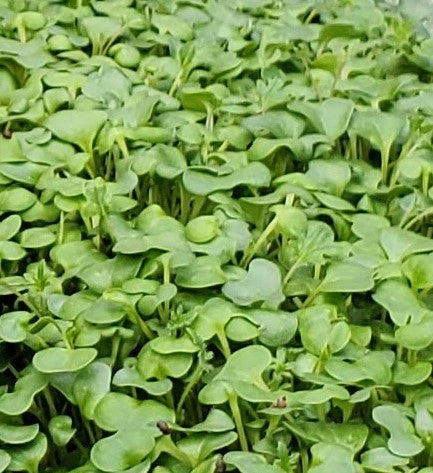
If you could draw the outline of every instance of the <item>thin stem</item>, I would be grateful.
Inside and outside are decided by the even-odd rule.
[[[182,184],[179,184],[180,194],[180,219],[181,223],[185,225],[187,223],[189,214],[189,201],[186,194],[187,191],[184,188]]]
[[[429,187],[430,171],[427,169],[423,169],[422,174],[422,191],[425,196],[429,195],[428,194]]]
[[[93,446],[96,442],[96,439],[93,431],[91,426],[89,422],[86,418],[83,417],[83,424],[88,434],[91,446],[92,444]]]
[[[189,456],[179,449],[169,436],[165,436],[160,440],[159,449],[167,453],[178,460],[182,463],[191,467],[192,465]]]
[[[260,248],[267,240],[270,235],[276,227],[278,223],[277,217],[274,217],[263,232],[255,243],[251,250],[246,250],[242,259],[240,265],[245,268],[256,253]]]
[[[193,204],[193,207],[191,212],[190,217],[191,220],[198,216],[202,208],[206,202],[206,198],[204,197],[197,197]]]
[[[316,8],[315,8],[311,10],[311,11],[305,20],[304,24],[309,24],[319,12]]]
[[[305,255],[301,254],[291,267],[284,278],[283,283],[283,285],[287,284],[287,283],[292,276],[293,274],[299,266],[299,265],[302,261]]]
[[[64,211],[61,211],[60,214],[59,229],[58,236],[57,241],[58,239],[58,243],[60,246],[63,242],[64,236]]]
[[[273,433],[276,429],[277,428],[281,418],[280,416],[271,416],[269,420],[269,424],[266,433],[265,437],[269,438],[271,437]]]
[[[320,289],[320,285],[321,287],[320,283],[307,297],[302,305],[302,307],[307,307],[314,299],[317,295]]]
[[[248,451],[248,443],[243,424],[242,417],[239,407],[236,392],[231,392],[228,397],[230,408],[232,412],[234,419],[239,438],[240,445],[243,451]]]
[[[402,227],[407,230],[414,226],[417,223],[423,219],[433,214],[433,208],[430,207],[414,217],[406,224]]]
[[[203,372],[203,368],[200,363],[195,369],[189,380],[189,381],[186,386],[178,403],[177,409],[176,411],[176,415],[178,418],[180,414],[184,403],[193,388],[201,378]]]
[[[182,77],[184,73],[184,71],[182,67],[181,67],[172,84],[169,91],[169,96],[174,96],[175,93],[182,81]]]
[[[382,178],[384,185],[385,183],[386,186],[388,173],[389,159],[390,150],[388,146],[384,151],[381,156],[381,162]]]
[[[119,351],[120,343],[120,338],[119,336],[115,336],[112,340],[112,346],[110,360],[110,364],[111,368],[113,368],[116,362],[117,356]]]
[[[163,262],[163,281],[164,285],[168,285],[170,282],[170,263],[169,259],[164,259]],[[163,305],[162,318],[163,323],[167,324],[169,320],[170,305],[170,301],[164,301]]]
[[[130,316],[135,320],[137,324],[140,328],[145,336],[150,340],[154,338],[154,334],[150,329],[145,322],[141,317],[135,308],[136,307],[132,307],[128,310],[130,310]]]
[[[217,335],[218,340],[220,341],[222,352],[226,359],[230,356],[231,352],[229,344],[223,328]]]
[[[49,387],[48,387],[43,390],[43,394],[47,403],[51,419],[52,418],[56,416],[57,416],[57,412],[52,395],[51,394]]]

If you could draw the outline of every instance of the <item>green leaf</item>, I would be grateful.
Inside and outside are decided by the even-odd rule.
[[[369,471],[373,471],[386,473],[390,473],[396,471],[393,467],[404,467],[409,464],[409,459],[395,455],[388,450],[387,448],[383,447],[378,447],[369,450],[363,453],[361,457],[362,466]]]
[[[222,369],[214,378],[211,383],[203,388],[199,394],[199,400],[206,404],[218,404],[224,402],[227,398],[227,394],[225,385],[230,386],[236,391],[238,395],[252,402],[258,402],[271,399],[269,389],[262,379],[262,373],[271,364],[271,355],[268,349],[259,345],[253,345],[241,349],[230,355]],[[217,398],[215,398],[215,388],[218,392]],[[256,395],[262,399],[256,400]]]
[[[9,454],[4,450],[0,450],[0,472],[1,472],[5,471],[9,464],[10,464],[11,458]]]
[[[326,443],[318,443],[311,448],[311,453],[313,458],[309,469],[309,473],[326,473],[332,471],[336,473],[357,473],[353,461],[353,454],[348,448],[338,444]]]
[[[365,380],[371,380],[377,385],[387,385],[391,382],[392,374],[391,369],[395,358],[394,353],[390,351],[384,351],[374,350],[366,354],[357,360],[350,362],[335,358],[332,358],[325,363],[325,370],[332,376],[342,382],[348,384],[355,384]]]
[[[428,362],[424,362],[420,361],[410,365],[400,361],[395,366],[393,381],[398,384],[409,385],[416,385],[420,384],[429,378],[432,370],[432,365]]]
[[[156,424],[160,421],[174,422],[174,413],[164,405],[152,400],[139,401],[120,393],[107,393],[97,405],[95,412],[95,421],[102,429],[116,433],[100,440],[94,445],[91,451],[91,461],[98,469],[108,472],[122,471],[138,464],[151,452],[155,445],[155,438],[162,435]]]
[[[91,154],[92,150],[92,145],[98,132],[107,118],[106,112],[99,110],[62,110],[48,117],[44,125],[57,137],[67,142],[78,145],[82,150]]]
[[[97,355],[97,351],[93,348],[83,348],[71,349],[56,347],[52,347],[39,351],[33,358],[33,364],[37,370],[43,373],[74,372],[82,369],[92,362]]]
[[[345,132],[347,128],[354,109],[354,103],[350,100],[339,98],[329,98],[319,104],[306,102],[290,104],[289,108],[294,111],[303,115],[309,120],[318,133],[322,133],[332,140],[336,140]]]
[[[181,174],[187,167],[186,159],[182,153],[176,148],[161,144],[157,144],[153,149],[153,159],[155,159],[156,167],[155,169],[157,174],[166,179],[173,179]]]
[[[227,453],[224,457],[224,461],[229,465],[231,465],[238,469],[242,473],[283,473],[284,470],[277,466],[268,465],[264,457],[256,453],[246,452],[239,452],[235,451]]]
[[[380,244],[385,251],[390,261],[395,262],[401,261],[405,257],[417,253],[433,251],[433,241],[430,239],[412,232],[395,227],[384,228],[380,233]]]
[[[333,323],[334,316],[330,307],[324,306],[315,306],[304,309],[301,309],[298,313],[299,330],[303,346],[311,353],[320,356],[328,347],[333,353],[343,349],[350,339],[350,329],[346,322],[341,321]]]
[[[5,212],[21,212],[27,209],[33,205],[37,200],[36,195],[29,191],[23,188],[17,187],[13,187],[0,192],[0,211]]]
[[[272,347],[286,346],[295,335],[298,327],[297,317],[294,313],[290,313],[282,311],[275,311],[260,309],[253,309],[247,312],[249,318],[259,325],[259,342],[267,346]]]
[[[5,443],[10,444],[23,444],[32,441],[37,435],[39,431],[39,424],[22,425],[11,423],[5,419],[0,426],[0,440]]]
[[[350,182],[351,176],[351,170],[349,164],[345,161],[334,159],[318,159],[311,162],[308,170],[305,174],[305,176],[312,180],[318,190],[328,192],[337,196],[341,196],[346,186]]]
[[[137,369],[135,359],[126,359],[123,368],[117,371],[113,378],[113,385],[121,387],[130,386],[142,389],[151,395],[156,396],[160,396],[168,393],[173,388],[172,382],[167,378],[157,381],[146,381],[146,379]]]
[[[326,275],[320,286],[321,292],[328,292],[332,293],[345,292],[365,292],[370,290],[374,287],[373,272],[370,268],[354,263],[341,262],[341,263],[332,263],[327,270]]]
[[[371,142],[372,146],[384,153],[388,153],[392,145],[399,135],[406,122],[405,118],[392,113],[368,110],[369,111],[355,111],[352,122],[349,130]]]
[[[235,303],[242,306],[246,306],[259,301],[264,302],[268,308],[277,308],[280,303],[285,299],[282,290],[281,274],[279,268],[273,263],[264,259],[255,259],[249,264],[248,272],[244,277],[238,281],[229,281],[223,286],[222,290],[223,294]]]
[[[5,393],[0,396],[0,412],[11,416],[21,414],[28,410],[32,403],[35,395],[44,389],[48,385],[48,381],[44,375],[33,369],[29,369],[28,372],[18,379],[15,385],[14,391],[10,393]]]
[[[52,232],[45,228],[32,228],[23,231],[20,236],[20,243],[22,247],[27,248],[40,248],[48,246],[52,244],[56,240],[56,236]]]
[[[3,241],[8,240],[14,237],[18,232],[21,226],[22,221],[19,215],[15,214],[5,218],[0,224],[0,240]]]
[[[72,420],[69,416],[65,415],[59,415],[50,419],[48,426],[49,431],[55,445],[62,447],[63,446],[67,445],[76,432],[76,429],[72,427]]]
[[[219,228],[219,224],[217,218],[214,216],[200,216],[188,222],[185,229],[185,234],[187,239],[192,242],[197,243],[205,243],[210,241],[217,236]]]
[[[218,259],[212,256],[201,256],[194,259],[192,263],[177,269],[175,283],[181,287],[196,289],[214,286],[224,284],[227,279]]]
[[[38,433],[35,439],[28,443],[21,446],[9,447],[7,448],[7,452],[10,456],[11,460],[8,467],[9,471],[25,471],[29,473],[37,473],[39,464],[45,455],[47,450],[47,440],[44,434]]]
[[[406,325],[401,326],[396,330],[395,335],[396,341],[406,348],[413,350],[421,350],[430,345],[433,341],[433,318],[431,313],[425,312],[423,316],[416,322],[412,322]]]
[[[73,393],[81,412],[86,419],[93,419],[95,409],[98,403],[110,390],[111,371],[109,366],[104,363],[96,361],[88,365],[78,373],[73,386]]]
[[[11,261],[15,261],[25,258],[26,252],[19,244],[12,241],[0,241],[0,259]]]
[[[390,437],[387,443],[389,449],[393,454],[405,457],[411,457],[419,453],[424,450],[424,446],[419,438],[415,435],[412,423],[397,407],[390,405],[382,405],[374,408],[372,414],[374,421],[389,431]]]
[[[413,255],[406,259],[402,266],[404,275],[408,278],[413,288],[417,290],[433,288],[433,254],[429,254],[427,255]]]
[[[423,307],[412,290],[403,281],[395,279],[389,279],[380,284],[373,295],[374,300],[388,311],[394,323],[400,326],[404,325],[411,319],[418,322],[423,311]]]
[[[265,187],[269,185],[271,178],[269,169],[261,163],[251,163],[244,167],[235,170],[229,174],[223,175],[217,175],[204,170],[189,167],[183,174],[183,183],[186,189],[192,194],[205,196],[218,191],[232,189],[241,185],[256,187]]]
[[[21,311],[11,312],[2,314],[0,318],[0,338],[5,341],[11,343],[16,343],[24,341],[26,339],[29,326],[29,321],[35,316],[29,312]]]

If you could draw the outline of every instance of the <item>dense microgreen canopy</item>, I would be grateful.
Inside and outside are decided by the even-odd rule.
[[[433,454],[433,85],[433,12],[430,0],[0,0],[0,472],[50,473],[433,473]]]

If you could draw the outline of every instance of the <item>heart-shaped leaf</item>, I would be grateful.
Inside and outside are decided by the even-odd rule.
[[[76,429],[72,427],[72,420],[69,416],[63,415],[59,415],[50,419],[48,427],[49,431],[54,443],[58,446],[63,446],[67,445],[76,432]]]
[[[419,454],[424,448],[424,446],[419,438],[415,435],[413,426],[411,422],[397,407],[390,405],[376,406],[373,411],[373,417],[374,421],[389,431],[390,437],[388,441],[388,448],[393,454],[405,457],[409,457]]]
[[[235,303],[242,306],[246,306],[258,301],[262,301],[270,308],[276,308],[284,299],[281,286],[281,274],[277,266],[272,262],[262,259],[255,259],[250,263],[248,272],[244,278],[238,281],[228,281],[222,288],[223,294]]]
[[[93,348],[85,348],[69,349],[57,347],[53,347],[42,350],[36,353],[33,359],[33,364],[39,372],[48,374],[62,372],[71,372],[78,371],[82,369],[92,362],[97,355],[97,351]]]

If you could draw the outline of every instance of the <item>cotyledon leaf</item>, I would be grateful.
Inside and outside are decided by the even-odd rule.
[[[94,139],[107,118],[106,112],[99,110],[62,110],[48,117],[45,123],[46,127],[62,140],[78,145],[83,151],[91,153]]]
[[[268,307],[275,308],[285,299],[282,290],[281,274],[279,268],[273,263],[267,260],[256,258],[249,264],[248,272],[244,278],[238,281],[228,281],[222,288],[223,294],[235,303],[242,306],[250,305],[255,302],[261,301],[265,302]]]
[[[396,407],[391,405],[382,405],[374,408],[372,414],[374,421],[388,430],[390,435],[388,442],[388,449],[394,454],[404,457],[410,457],[416,455],[421,452],[424,448],[422,441],[416,436],[412,422]]]
[[[191,193],[197,195],[208,195],[218,191],[232,189],[237,186],[265,187],[269,185],[271,179],[271,175],[269,169],[261,163],[251,163],[245,167],[234,170],[232,173],[224,175],[218,175],[198,169],[188,168],[183,174],[183,182],[187,190]]]
[[[83,348],[71,349],[56,347],[51,347],[37,352],[33,358],[33,364],[39,372],[48,374],[62,372],[72,372],[80,370],[92,362],[97,355],[97,350],[93,348]]]
[[[28,410],[33,401],[35,395],[44,389],[48,385],[48,381],[45,376],[34,369],[29,369],[28,372],[18,379],[15,385],[14,391],[10,393],[4,393],[0,398],[0,412],[9,415],[18,415]]]
[[[78,373],[73,386],[73,391],[75,398],[82,413],[87,419],[93,419],[94,411],[98,403],[110,390],[111,371],[109,366],[101,362],[97,361],[88,365]]]

